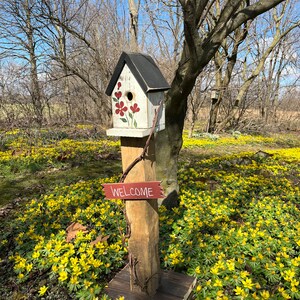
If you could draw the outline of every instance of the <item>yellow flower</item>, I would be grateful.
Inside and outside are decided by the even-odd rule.
[[[100,260],[93,259],[92,258],[91,263],[93,266],[93,267],[97,268],[101,266],[102,264],[103,266],[103,262]]]
[[[265,290],[261,292],[260,293],[262,297],[262,299],[269,299],[270,298],[270,294],[269,291],[265,291]]]
[[[92,282],[88,281],[89,280],[84,280],[84,286],[87,290],[92,284]]]
[[[283,287],[279,287],[281,288],[278,288],[278,290],[281,294],[284,299],[291,299],[290,295],[285,291]]]
[[[206,285],[209,286],[211,286],[211,280],[210,279],[206,281]]]
[[[62,258],[61,256],[60,263],[60,264],[66,266],[68,262],[68,257],[67,256],[63,256]]]
[[[63,270],[59,272],[59,276],[58,280],[60,281],[64,281],[67,280],[68,276],[68,273],[65,271]]]
[[[234,290],[236,294],[237,295],[241,296],[243,298],[247,296],[247,294],[244,290],[243,288],[242,290],[242,288],[238,286],[238,288],[237,286]]]
[[[70,283],[74,285],[77,285],[79,283],[78,278],[77,276],[72,276],[70,279]]]
[[[49,287],[46,287],[45,285],[43,286],[39,289],[39,296],[43,296],[46,292],[48,288]]]
[[[246,278],[249,274],[249,272],[247,271],[242,271],[240,274],[242,278]]]
[[[22,258],[21,257],[17,265],[16,266],[17,268],[22,269],[26,268],[26,259]]]
[[[215,275],[218,275],[219,271],[219,269],[217,265],[211,268],[211,273]]]
[[[299,258],[296,258],[291,260],[293,266],[298,267],[300,263]]]
[[[293,279],[295,275],[295,271],[291,270],[287,270],[283,272],[283,278],[287,281],[292,281],[292,279]]]
[[[26,265],[26,269],[28,273],[29,272],[32,270],[33,266],[33,265],[34,264],[30,263]]]
[[[253,299],[257,300],[260,299],[257,295],[255,291],[252,295]]]
[[[55,251],[59,252],[62,248],[62,243],[61,242],[57,242],[57,245],[56,243],[54,250],[55,248]]]
[[[251,278],[247,278],[244,280],[242,280],[242,283],[245,288],[252,289],[254,285],[254,283],[253,283]]]
[[[78,265],[74,265],[73,268],[72,273],[77,276],[81,275],[82,274],[81,269]]]
[[[96,276],[98,275],[93,272],[91,275],[91,278],[95,280],[95,278],[96,280],[98,276]]]
[[[293,293],[297,293],[298,291],[297,287],[293,286],[292,285],[291,290]]]
[[[258,257],[259,259],[263,259],[263,255],[260,253],[259,252]]]
[[[196,291],[199,292],[201,291],[202,287],[201,285],[197,285]]]
[[[228,260],[226,263],[227,266],[229,271],[234,271],[235,269],[235,264],[234,260]]]
[[[223,285],[222,281],[220,279],[216,279],[214,284],[212,285],[218,287],[222,287]]]
[[[32,258],[35,259],[40,257],[40,252],[35,251],[34,253],[33,251]]]
[[[298,281],[294,279],[291,280],[291,285],[294,286],[298,286],[299,285],[299,281]]]
[[[170,257],[172,261],[172,265],[176,265],[180,263],[184,262],[184,258],[182,253],[181,250],[177,249],[175,249],[174,252],[169,255],[169,257]]]

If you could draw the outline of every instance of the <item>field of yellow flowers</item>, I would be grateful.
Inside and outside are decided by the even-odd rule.
[[[241,135],[213,138],[206,135],[189,139],[185,136],[179,172],[180,192],[180,205],[170,211],[160,206],[160,251],[162,268],[184,272],[197,278],[197,284],[194,290],[194,299],[300,299],[300,140],[296,138],[248,136]],[[91,180],[81,180],[70,185],[56,187],[33,199],[3,221],[0,248],[1,268],[0,299],[108,299],[104,292],[105,285],[120,268],[126,264],[127,255],[126,250],[124,207],[121,201],[104,200],[101,184],[105,182],[117,182],[119,173],[112,177],[101,177]],[[48,132],[43,133],[48,138],[40,141],[40,135],[31,145],[20,131],[0,133],[7,138],[0,151],[0,167],[12,173],[19,164],[24,172],[35,162],[38,170],[61,163],[76,159],[94,160],[101,153],[117,153],[119,145],[117,141],[110,141],[103,138],[75,139],[66,134],[52,141]],[[69,225],[81,227],[71,238],[68,231]],[[207,155],[212,148],[213,155]],[[194,156],[188,156],[189,150]],[[205,152],[205,157],[200,155]]]

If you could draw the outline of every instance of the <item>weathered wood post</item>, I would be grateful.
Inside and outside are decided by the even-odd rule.
[[[164,106],[159,106],[164,98],[164,91],[170,87],[153,60],[150,56],[138,53],[124,53],[120,57],[105,94],[112,96],[113,120],[113,127],[107,131],[107,135],[121,136],[121,149],[123,172],[127,169],[135,159],[141,155],[148,139],[148,149],[142,159],[132,168],[126,177],[125,181],[126,185],[121,186],[119,190],[114,190],[114,194],[126,200],[126,211],[130,229],[130,237],[128,243],[130,275],[130,287],[131,291],[153,296],[159,287],[160,273],[160,266],[158,249],[159,237],[159,223],[157,197],[161,197],[161,191],[154,188],[151,183],[139,189],[135,183],[155,181],[155,148],[153,136],[149,141],[148,136],[154,131],[163,130],[165,125],[164,112]],[[106,189],[109,193],[113,193],[113,187],[107,185]],[[157,122],[153,122],[156,116]]]
[[[156,199],[148,200],[126,200],[126,210],[128,221],[130,225],[131,235],[128,242],[129,257],[130,275],[130,285],[132,291],[144,292],[150,295],[154,295],[159,286],[159,281],[160,267],[158,251],[159,235],[158,204]],[[144,181],[146,182],[155,180],[155,162],[154,141],[152,140],[149,145],[147,153],[144,159],[135,166],[129,173],[125,181],[126,183]],[[146,138],[129,138],[121,137],[121,148],[123,171],[132,163],[132,158],[141,155],[146,142]]]

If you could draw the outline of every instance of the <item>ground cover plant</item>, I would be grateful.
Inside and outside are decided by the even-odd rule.
[[[104,133],[101,134],[92,127],[82,127],[86,129],[84,132],[80,126],[77,130],[72,132],[64,130],[58,131],[54,131],[48,129],[37,131],[29,131],[15,130],[1,133],[1,144],[0,153],[1,173],[8,172],[12,172],[16,173],[22,170],[34,171],[51,166],[56,166],[65,161],[71,160],[84,161],[94,159],[96,155],[100,156],[106,153],[114,152],[114,147],[119,147],[119,141],[107,140]],[[88,131],[95,130],[95,135]]]
[[[300,141],[290,137],[252,137],[238,134],[224,137],[196,136],[192,139],[185,137],[183,155],[179,173],[180,187],[180,205],[169,212],[163,205],[160,209],[160,248],[162,268],[185,272],[198,278],[194,293],[195,299],[300,299],[299,285],[300,271],[300,194],[299,190],[300,170]],[[100,176],[95,179],[88,180],[82,179],[75,183],[46,190],[44,194],[31,199],[22,208],[6,218],[2,224],[0,250],[2,273],[0,288],[0,299],[107,299],[104,288],[108,281],[126,262],[127,258],[123,202],[104,199],[101,183],[116,182],[119,176]],[[118,142],[102,142],[103,147],[91,138],[70,139],[70,135],[64,135],[59,141],[71,140],[63,151],[74,154],[74,159],[83,158],[92,162],[101,153],[117,156]],[[45,146],[59,149],[46,152],[53,153],[60,150],[58,141],[49,142],[49,133],[47,140],[39,144],[38,139],[33,152],[23,155],[26,143],[14,155],[10,152],[10,159],[26,160],[47,161],[43,167],[49,167],[46,154],[35,155],[31,153],[43,153]],[[5,143],[1,152],[13,151],[12,143]],[[60,163],[56,154],[48,158],[54,163]],[[73,152],[77,141],[82,145]],[[9,165],[11,160],[4,160],[0,163]],[[247,146],[250,151],[239,152]],[[72,161],[70,157],[63,162]],[[91,144],[98,146],[92,149]],[[234,154],[229,154],[230,148]]]
[[[165,211],[161,215],[161,222],[171,226],[171,230],[166,226],[162,241],[162,253],[165,266],[184,271],[198,278],[198,284],[195,291],[195,299],[300,299],[299,285],[300,281],[300,192],[299,188],[300,174],[300,148],[293,148],[265,152],[251,153],[244,153],[203,160],[197,163],[183,165],[180,171],[181,188],[181,202],[178,208],[173,209],[173,213]]]
[[[2,191],[0,198],[0,205],[7,203],[11,198],[28,195],[44,193],[51,186],[69,184],[77,181],[83,178],[96,178],[100,176],[111,176],[117,172],[121,171],[118,152],[119,146],[119,141],[107,139],[105,133],[94,126],[81,125],[70,128],[45,129],[41,130],[32,129],[23,130],[17,129],[9,131],[0,131],[0,188]]]

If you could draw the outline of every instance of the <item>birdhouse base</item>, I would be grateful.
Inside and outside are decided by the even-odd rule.
[[[131,137],[142,138],[150,135],[151,129],[152,128],[111,128],[107,130],[106,131],[107,136],[126,137]],[[164,129],[165,129],[164,124],[162,125],[164,126],[160,125],[156,126],[155,131],[156,132],[160,131]]]
[[[144,129],[118,128],[111,128],[106,131],[107,136],[126,137],[134,137],[141,138],[149,135],[151,130],[151,128],[149,129]]]
[[[152,298],[144,293],[134,292],[130,291],[130,270],[128,265],[123,269],[121,270],[109,284],[105,291],[112,299],[116,299],[121,296],[124,296],[125,300],[147,300],[151,299],[156,300],[186,300],[191,299],[192,291],[196,284],[196,278],[183,274],[172,271],[162,271],[160,278],[160,285],[155,295]]]

